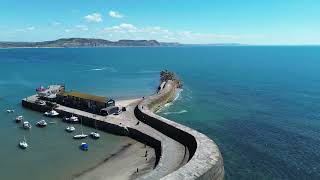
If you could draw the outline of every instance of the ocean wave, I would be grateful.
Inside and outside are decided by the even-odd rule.
[[[75,71],[73,72],[82,72],[97,71],[104,71],[113,72],[117,72],[117,70],[113,67],[109,66],[111,67],[93,67],[90,69],[85,70]]]
[[[158,112],[155,113],[159,113],[162,112],[166,110],[172,105],[173,105],[174,102],[181,99],[181,92],[184,90],[182,89],[177,89],[176,94],[176,95],[173,101],[165,104],[163,107],[156,111]]]
[[[163,114],[167,115],[172,114],[180,114],[188,112],[187,110],[180,110],[182,111],[170,112],[164,112]]]
[[[107,69],[105,68],[93,68],[95,69],[90,69],[90,71],[101,71]]]

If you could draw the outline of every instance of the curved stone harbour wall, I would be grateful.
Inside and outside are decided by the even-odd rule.
[[[190,128],[174,122],[153,113],[175,97],[175,93],[176,85],[174,81],[168,81],[165,85],[163,89],[156,94],[146,98],[136,107],[135,112],[136,117],[145,123],[164,134],[179,142],[187,147],[190,155],[189,160],[186,164],[175,171],[162,178],[163,179],[219,179],[219,180],[224,178],[224,172],[223,159],[220,152],[218,147],[213,141],[203,134],[196,131]]]

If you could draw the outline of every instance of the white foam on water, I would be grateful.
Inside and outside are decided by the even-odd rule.
[[[164,112],[163,114],[167,115],[172,114],[180,114],[188,112],[187,110],[180,110],[182,111],[170,112]]]
[[[161,108],[155,112],[158,113],[162,112],[167,109],[172,105],[173,105],[174,102],[181,99],[181,95],[180,97],[182,91],[184,90],[182,89],[178,89],[177,88],[176,95],[173,101],[166,104]]]
[[[95,69],[90,69],[90,71],[101,71],[107,69],[105,68],[93,68]]]

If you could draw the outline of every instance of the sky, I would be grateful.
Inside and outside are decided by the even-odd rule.
[[[189,0],[45,0],[30,0],[26,1],[16,0],[0,0],[0,41],[37,41],[54,40],[60,38],[78,37],[89,38],[99,38],[111,40],[128,39],[153,39],[164,42],[177,42],[191,44],[240,43],[244,44],[269,45],[309,45],[320,44],[320,0],[314,0]]]

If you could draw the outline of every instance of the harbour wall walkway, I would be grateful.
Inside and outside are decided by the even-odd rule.
[[[176,95],[176,84],[172,81],[168,81],[158,93],[146,98],[136,107],[135,112],[136,117],[145,123],[182,144],[188,148],[189,154],[189,158],[188,162],[177,170],[163,177],[162,179],[195,179],[199,180],[216,179],[224,179],[224,172],[223,159],[217,145],[213,141],[203,134],[183,125],[179,124],[155,114],[153,113],[167,103],[174,99]],[[161,168],[161,164],[159,164],[157,168]]]

